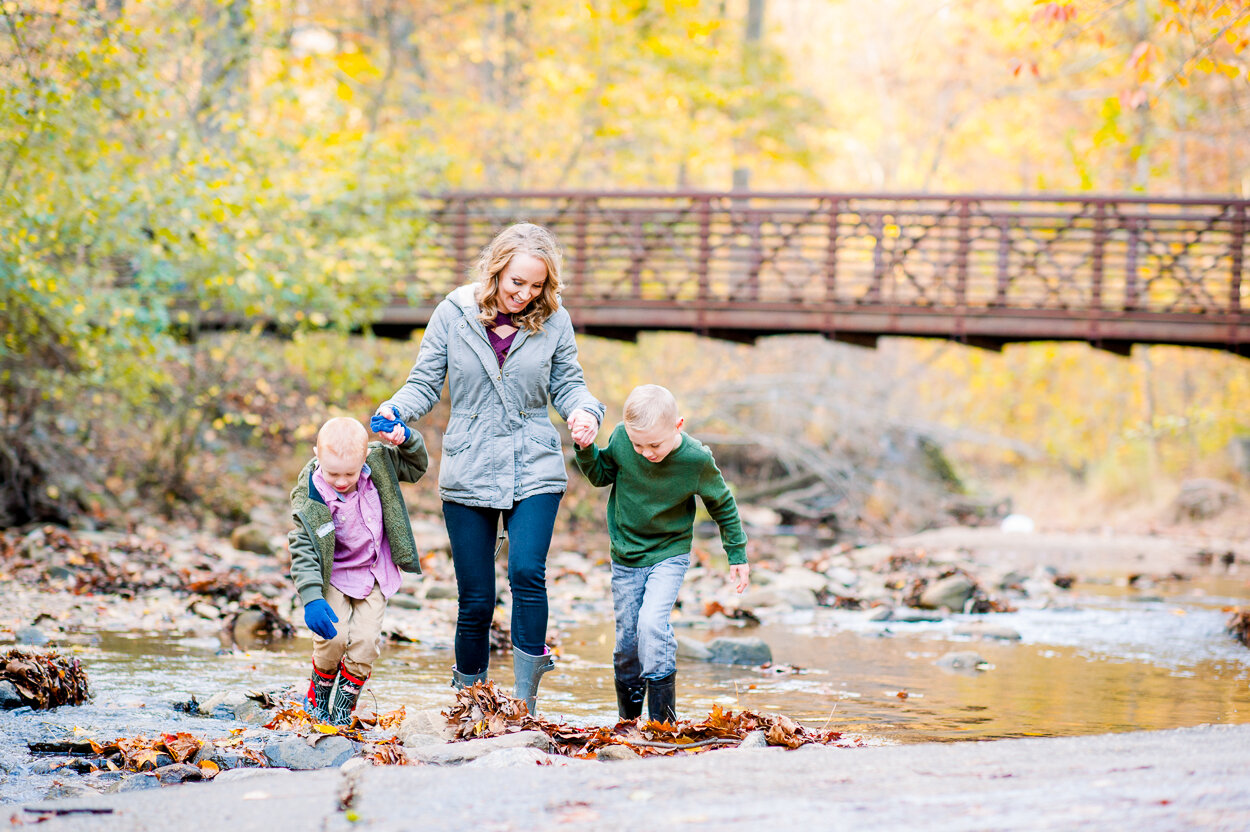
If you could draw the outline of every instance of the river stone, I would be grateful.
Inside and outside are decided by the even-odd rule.
[[[291,769],[281,768],[272,768],[254,767],[252,768],[238,768],[220,772],[213,778],[213,782],[229,782],[246,779],[291,773]]]
[[[764,748],[768,747],[767,736],[766,732],[762,730],[753,730],[746,734],[746,735],[736,748],[741,750],[757,748]]]
[[[926,587],[922,593],[919,602],[920,607],[928,609],[936,609],[945,608],[955,611],[962,611],[966,602],[972,597],[975,585],[969,578],[961,574],[955,574],[935,582]]]
[[[430,585],[426,591],[425,598],[428,600],[456,600],[458,597],[458,592],[456,586],[449,584],[439,584],[435,583]]]
[[[682,658],[699,661],[710,661],[712,656],[711,652],[704,643],[688,636],[677,636],[677,657]]]
[[[262,726],[270,722],[274,714],[273,709],[266,709],[257,701],[249,698],[234,707],[235,719],[250,724]]]
[[[860,579],[858,574],[851,568],[835,566],[828,569],[825,574],[831,582],[846,588],[854,587],[858,584]]]
[[[56,781],[45,794],[45,800],[69,800],[83,798],[97,797],[100,793],[93,789],[81,780],[74,780],[70,781]]]
[[[442,744],[451,739],[452,731],[446,717],[442,715],[439,709],[425,709],[406,714],[396,733],[399,740],[406,747],[413,747]]]
[[[937,666],[954,670],[969,671],[975,671],[984,669],[980,666],[987,664],[980,655],[972,651],[953,651],[943,654],[936,662]]]
[[[202,715],[209,716],[221,716],[216,711],[221,708],[228,712],[230,718],[234,718],[235,708],[248,701],[246,691],[236,689],[218,692],[200,704],[199,710]]]
[[[36,627],[24,627],[16,630],[15,633],[18,645],[40,646],[44,646],[48,644],[50,640],[48,636]]]
[[[717,664],[758,665],[771,663],[772,657],[770,648],[762,639],[753,637],[741,638],[722,637],[711,641],[706,645],[711,654],[710,661]]]
[[[186,764],[172,764],[158,768],[154,773],[162,786],[187,782],[195,782],[203,780],[203,773],[197,766]]]
[[[952,635],[959,636],[1015,641],[1022,640],[1019,632],[1009,626],[978,621],[973,621],[958,625],[952,630]]]
[[[397,593],[388,600],[388,605],[402,609],[419,610],[423,607],[421,600],[410,594],[404,593]]]
[[[616,761],[638,759],[640,755],[626,746],[622,745],[609,745],[597,750],[595,759],[601,761]]]
[[[815,592],[805,587],[800,587],[777,585],[748,589],[741,598],[739,606],[749,609],[760,607],[786,606],[796,609],[811,609],[817,606]]]
[[[550,765],[554,763],[553,756],[537,748],[527,747],[501,749],[466,763],[466,767],[497,769],[507,769],[521,767],[532,767],[536,765]]]
[[[891,619],[893,611],[891,607],[885,605],[881,605],[870,609],[864,619],[869,622],[883,622]]]
[[[907,623],[941,621],[945,619],[945,614],[939,610],[927,610],[909,607],[905,607],[892,610],[888,621]]]
[[[287,768],[294,770],[310,770],[340,766],[355,753],[355,744],[345,737],[338,735],[324,735],[316,738],[312,746],[304,737],[294,736],[268,743],[264,749],[264,754],[272,766]]]
[[[247,551],[263,555],[271,555],[275,552],[269,541],[269,535],[257,525],[251,524],[235,527],[230,536],[231,544],[236,550]]]
[[[456,765],[474,760],[501,749],[531,747],[547,752],[552,749],[551,739],[544,733],[536,730],[530,730],[494,737],[457,742],[433,746],[420,746],[408,750],[409,757],[418,761],[438,765]]]
[[[129,776],[109,785],[105,790],[106,793],[123,793],[158,788],[162,785],[159,777],[151,773],[143,773]]]
[[[5,710],[11,710],[23,706],[23,701],[16,688],[10,681],[0,681],[0,709]]]
[[[785,569],[776,579],[773,586],[791,588],[804,588],[818,593],[826,589],[829,581],[825,575],[802,567],[791,567]]]

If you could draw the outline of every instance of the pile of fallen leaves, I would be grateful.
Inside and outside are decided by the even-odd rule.
[[[809,743],[832,744],[842,738],[839,732],[807,729],[785,716],[760,714],[749,711],[735,713],[715,706],[706,719],[698,721],[657,722],[643,718],[620,722],[610,727],[575,727],[531,716],[523,702],[504,693],[490,681],[482,681],[458,691],[455,703],[444,713],[455,739],[478,739],[529,730],[540,730],[549,737],[557,753],[571,757],[594,758],[600,750],[612,745],[624,746],[641,756],[665,756],[700,752],[720,747],[735,747],[750,733],[762,730],[768,745],[796,748]]]
[[[1250,607],[1233,607],[1225,609],[1232,614],[1226,623],[1226,631],[1245,646],[1250,647]]]
[[[188,763],[201,749],[203,742],[189,733],[164,733],[152,739],[142,736],[131,738],[118,738],[104,745],[93,740],[28,743],[28,747],[32,754],[71,754],[79,758],[72,767],[82,773],[98,770],[149,772],[166,765]],[[210,761],[203,761],[199,766],[204,777],[210,778],[218,772],[218,766]]]
[[[205,562],[179,570],[172,566],[172,555],[163,541],[131,535],[109,542],[84,538],[58,526],[46,525],[24,534],[10,531],[0,533],[0,576],[13,578],[31,586],[45,586],[65,589],[77,595],[104,593],[129,598],[140,592],[160,588],[234,601],[239,601],[246,592],[259,592],[266,582],[284,586],[281,577],[256,577],[238,569],[218,571],[208,563],[215,555],[204,553]]]
[[[64,705],[80,705],[91,697],[86,673],[77,659],[63,657],[55,653],[27,652],[15,649],[8,651],[0,665],[0,680],[11,682],[24,703],[36,709],[47,709]]]

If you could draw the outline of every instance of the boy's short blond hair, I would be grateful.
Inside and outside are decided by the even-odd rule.
[[[645,384],[637,387],[631,392],[624,403],[623,417],[626,427],[645,431],[657,425],[675,426],[679,418],[678,406],[674,395],[666,388],[653,384]]]
[[[359,420],[349,417],[336,417],[324,422],[318,433],[316,447],[319,453],[323,450],[344,457],[358,456],[362,461],[368,454],[368,432]]]

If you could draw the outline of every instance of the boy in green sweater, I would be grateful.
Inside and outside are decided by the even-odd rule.
[[[708,448],[681,430],[684,423],[672,392],[655,384],[636,387],[624,403],[624,421],[616,426],[605,449],[591,444],[576,450],[576,464],[594,487],[612,485],[607,508],[616,632],[614,667],[620,719],[639,718],[645,697],[650,720],[675,722],[676,640],[669,617],[691,559],[696,494],[717,523],[730,565],[730,579],[740,594],[750,579],[745,549],[746,539],[734,500]]]

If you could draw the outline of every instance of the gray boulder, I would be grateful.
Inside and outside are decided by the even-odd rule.
[[[38,646],[44,646],[48,644],[50,640],[48,636],[36,627],[24,627],[16,630],[15,632],[17,643],[21,645]]]
[[[203,780],[203,773],[197,766],[186,764],[172,764],[156,769],[154,773],[162,786],[188,782],[195,782]]]
[[[702,642],[687,636],[677,636],[677,657],[699,661],[710,661],[712,656],[711,652],[706,645]]]
[[[966,575],[956,574],[935,582],[926,587],[922,593],[918,605],[927,609],[939,609],[944,608],[956,611],[962,611],[966,602],[972,597],[975,585]]]
[[[530,730],[495,737],[412,748],[407,751],[410,757],[421,762],[437,765],[456,765],[472,761],[502,749],[531,747],[547,753],[552,749],[551,740],[544,732]]]
[[[158,788],[162,785],[159,777],[152,773],[142,773],[127,777],[111,784],[104,790],[108,793],[124,793]]]
[[[984,668],[988,663],[977,653],[970,651],[953,651],[943,654],[936,662],[937,666],[951,670],[975,672]]]
[[[21,707],[24,703],[15,686],[10,681],[0,681],[0,709],[5,710],[10,710]]]
[[[299,736],[292,736],[266,744],[264,754],[272,766],[298,770],[311,770],[340,766],[355,754],[355,744],[345,737],[337,735],[324,735],[306,739]]]
[[[709,661],[720,664],[749,665],[760,665],[773,662],[770,647],[761,639],[752,637],[746,638],[715,638],[706,645],[711,655]]]

